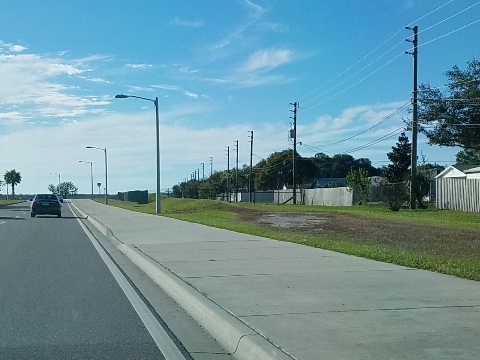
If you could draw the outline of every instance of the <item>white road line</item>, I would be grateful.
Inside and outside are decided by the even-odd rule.
[[[0,223],[1,224],[5,224],[7,222],[5,221],[1,222]]]
[[[77,218],[80,225],[91,241],[93,245],[105,263],[137,313],[152,337],[158,347],[164,356],[166,360],[185,360],[185,358],[172,340],[145,304],[138,295],[103,249],[98,243],[96,239],[90,233],[82,222]]]

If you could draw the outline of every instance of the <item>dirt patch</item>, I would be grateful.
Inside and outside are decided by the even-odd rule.
[[[405,220],[393,221],[365,217],[353,214],[343,213],[308,213],[286,212],[264,212],[248,209],[244,209],[237,214],[240,220],[250,222],[266,228],[278,228],[295,233],[302,233],[314,235],[326,234],[339,236],[349,241],[361,244],[376,244],[411,251],[470,258],[480,258],[480,230],[455,228],[441,225],[427,225],[409,222]]]

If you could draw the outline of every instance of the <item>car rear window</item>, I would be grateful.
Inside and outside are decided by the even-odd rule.
[[[58,200],[57,196],[52,194],[53,195],[47,194],[43,195],[37,195],[36,198],[38,200]]]

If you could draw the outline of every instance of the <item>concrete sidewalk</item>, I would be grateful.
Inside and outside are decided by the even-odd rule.
[[[231,353],[241,359],[478,359],[480,355],[480,283],[450,276],[373,261],[324,250],[257,237],[190,223],[159,216],[136,213],[88,200],[70,200],[91,221],[117,244],[119,249],[147,274]]]

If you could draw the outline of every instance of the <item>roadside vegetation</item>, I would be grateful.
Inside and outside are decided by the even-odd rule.
[[[21,202],[25,201],[23,200],[0,200],[0,206],[5,206]]]
[[[326,207],[320,206],[232,203],[210,200],[162,198],[162,215],[182,220],[235,231],[339,252],[385,262],[447,274],[474,280],[480,281],[480,218],[479,214],[429,208],[415,211],[402,209],[398,212],[392,212],[386,206],[371,204],[348,207]],[[109,204],[130,210],[155,214],[155,201],[143,205],[110,199]],[[273,217],[287,225],[282,227],[267,221]]]

